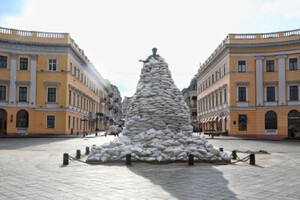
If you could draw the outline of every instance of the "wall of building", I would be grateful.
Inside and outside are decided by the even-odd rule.
[[[49,33],[0,28],[0,56],[7,56],[7,66],[0,68],[0,86],[5,86],[5,99],[0,100],[0,123],[3,123],[4,112],[7,117],[6,122],[2,127],[6,127],[5,134],[0,130],[1,135],[8,135],[6,136],[29,134],[74,134],[99,130],[104,130],[108,128],[105,116],[109,116],[107,94],[107,90],[108,82],[99,73],[84,54],[84,53],[67,33]],[[27,87],[26,100],[19,103],[20,87]],[[21,58],[28,58],[28,70],[20,70]],[[23,113],[28,113],[28,126],[24,127],[20,127],[22,115],[27,115]],[[48,88],[55,88],[55,99],[48,100]],[[50,59],[55,59],[55,70],[50,70]],[[47,116],[50,121],[51,126],[47,126]],[[104,117],[96,117],[100,115]]]
[[[223,120],[221,115],[226,115],[227,125],[230,135],[244,137],[254,137],[274,139],[279,139],[291,137],[289,130],[292,125],[289,121],[288,115],[290,111],[295,110],[299,111],[300,103],[300,70],[299,66],[300,50],[300,30],[287,31],[275,33],[261,34],[230,34],[226,38],[207,60],[200,68],[197,76],[198,86],[202,84],[206,81],[207,77],[211,77],[213,71],[221,65],[222,61],[228,64],[228,74],[224,77],[223,82],[219,81],[203,90],[198,90],[198,108],[200,111],[200,118],[203,127],[217,129],[217,122],[210,122],[216,118]],[[220,88],[223,84],[228,86],[228,105],[222,110],[216,110],[216,108],[206,108],[201,111],[201,101],[215,94],[216,88]],[[266,113],[269,111],[275,111],[277,118],[277,129],[266,129]],[[298,96],[297,100],[290,100],[290,86],[298,86]],[[275,100],[267,100],[267,87],[275,88]],[[239,87],[246,88],[246,99],[239,99]],[[246,65],[246,70],[242,72],[238,72],[238,65],[239,61],[245,61]],[[267,64],[271,59],[274,64],[275,70],[271,72],[267,71]],[[292,58],[296,58],[297,61],[295,70],[291,70],[289,66]],[[242,125],[246,117],[247,126],[246,128]],[[299,122],[296,126],[300,127],[300,118],[296,117]],[[300,137],[298,132],[295,137]],[[225,125],[223,121],[221,126]]]

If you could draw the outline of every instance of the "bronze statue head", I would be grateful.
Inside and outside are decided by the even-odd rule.
[[[156,55],[157,49],[158,48],[154,48],[152,49],[153,55]]]

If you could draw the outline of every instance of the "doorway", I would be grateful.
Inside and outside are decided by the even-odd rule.
[[[288,113],[288,137],[291,138],[300,138],[300,115],[299,111],[295,110],[293,110]]]
[[[0,136],[5,136],[7,132],[7,113],[4,109],[0,109]]]

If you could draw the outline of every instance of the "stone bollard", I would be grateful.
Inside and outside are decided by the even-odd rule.
[[[90,151],[89,147],[86,147],[86,151],[85,154],[88,155],[89,155]]]
[[[68,153],[64,153],[63,156],[63,165],[68,165],[69,163],[69,157]]]
[[[237,159],[237,155],[236,150],[233,150],[232,153],[232,159],[235,160]]]
[[[131,165],[131,154],[127,154],[126,157],[126,165]]]
[[[76,159],[80,159],[81,157],[81,152],[82,151],[78,150],[76,152]]]
[[[250,165],[255,165],[255,154],[250,154]]]
[[[194,165],[194,155],[193,154],[189,154],[189,158],[188,165]]]

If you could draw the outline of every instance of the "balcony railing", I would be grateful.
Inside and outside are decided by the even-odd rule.
[[[87,57],[84,53],[84,52],[69,35],[68,33],[64,33],[44,32],[29,31],[23,30],[11,29],[0,27],[0,38],[12,40],[24,41],[29,42],[39,42],[44,43],[42,42],[49,43],[58,43],[71,44],[74,49],[86,60],[89,62],[88,58]]]

